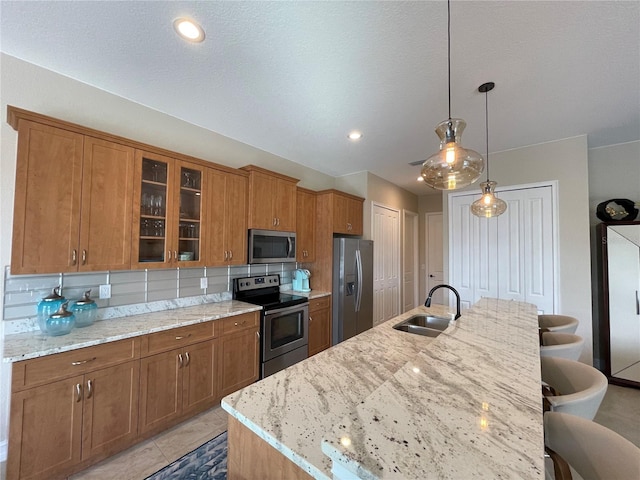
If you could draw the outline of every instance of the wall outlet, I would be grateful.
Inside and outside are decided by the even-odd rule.
[[[99,298],[102,299],[107,299],[111,298],[111,285],[109,284],[99,285]]]
[[[205,289],[208,288],[208,278],[206,277],[202,277],[200,280],[200,287],[201,289]]]

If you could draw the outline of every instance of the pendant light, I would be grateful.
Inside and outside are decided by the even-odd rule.
[[[466,124],[464,120],[457,118],[451,118],[451,68],[450,1],[448,0],[447,7],[448,28],[447,32],[448,40],[448,108],[449,118],[438,125],[435,130],[440,139],[440,151],[426,159],[421,170],[421,175],[427,185],[438,190],[452,190],[464,187],[473,183],[479,178],[484,168],[484,161],[480,154],[472,150],[463,148],[460,144],[460,139]]]
[[[478,217],[484,217],[488,218],[498,216],[505,212],[507,208],[507,203],[496,197],[494,192],[497,182],[489,180],[489,174],[488,115],[488,92],[492,90],[495,86],[495,82],[487,82],[479,87],[478,91],[485,94],[485,111],[486,133],[486,162],[487,180],[479,185],[482,192],[482,197],[471,204],[471,212]]]

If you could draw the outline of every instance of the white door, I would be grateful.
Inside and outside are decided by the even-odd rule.
[[[467,308],[484,296],[525,301],[537,305],[539,313],[553,313],[555,304],[555,251],[553,185],[528,187],[500,191],[497,195],[508,203],[507,212],[496,218],[480,218],[471,214],[470,205],[480,194],[450,195],[450,220],[449,231],[451,284],[460,292],[463,308]]]
[[[400,314],[400,218],[399,211],[373,203],[372,208],[372,233],[374,245],[374,283],[373,287],[374,293],[374,326]]]
[[[427,274],[426,289],[422,303],[426,300],[428,292],[435,286],[444,282],[443,273],[444,256],[443,251],[443,232],[442,228],[443,222],[443,218],[442,213],[427,213],[425,216],[427,248],[426,256],[427,260]],[[447,289],[440,289],[433,293],[432,304],[444,304],[444,294]]]
[[[403,313],[417,307],[419,302],[418,295],[418,214],[407,210],[403,210],[403,222],[404,226],[403,237]]]

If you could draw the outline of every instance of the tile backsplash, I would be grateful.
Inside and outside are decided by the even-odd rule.
[[[11,275],[9,266],[5,266],[4,279],[4,306],[3,319],[5,323],[5,334],[18,333],[37,329],[36,313],[37,305],[43,297],[49,295],[55,286],[62,286],[62,294],[70,301],[80,299],[85,291],[91,289],[91,298],[95,300],[98,307],[98,320],[181,307],[209,302],[231,299],[232,279],[236,277],[280,273],[282,285],[291,284],[296,263],[279,263],[275,264],[219,267],[185,268],[79,273],[66,273],[42,275]],[[111,284],[111,299],[99,299],[99,285]],[[207,289],[200,288],[202,278],[207,278]]]

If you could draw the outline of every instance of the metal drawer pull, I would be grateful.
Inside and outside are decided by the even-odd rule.
[[[93,387],[92,380],[88,380],[87,383],[88,390],[86,399],[87,398],[88,399],[92,397],[93,389]]]
[[[97,358],[98,357],[93,357],[93,358],[81,361],[76,361],[71,363],[72,366],[76,366],[85,364],[96,360]]]
[[[243,321],[239,323],[240,322],[235,322],[235,326],[245,325],[248,322],[245,320]]]
[[[183,358],[182,354],[179,354],[178,356],[179,364],[179,368],[182,368],[183,364]]]
[[[76,384],[76,402],[80,402],[82,399],[82,388],[80,384]]]
[[[72,265],[76,265],[77,259],[77,252],[74,248],[72,251]]]
[[[310,315],[309,317],[309,321],[312,322],[313,320],[313,319]]]
[[[185,336],[176,336],[175,339],[178,340],[182,340],[182,339],[191,337],[192,334],[189,334]]]
[[[260,332],[258,331],[256,331],[257,338],[260,339]]]
[[[184,366],[186,367],[189,366],[190,362],[190,357],[188,352],[185,352],[185,357],[186,361]]]

